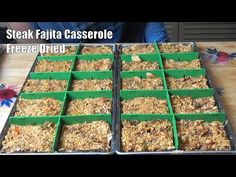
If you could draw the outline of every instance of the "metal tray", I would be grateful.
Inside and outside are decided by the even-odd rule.
[[[226,113],[225,119],[225,123],[224,123],[227,136],[229,138],[231,145],[231,150],[229,151],[186,151],[178,150],[168,151],[148,152],[123,152],[121,146],[121,102],[120,93],[121,87],[120,89],[121,83],[121,79],[120,75],[121,69],[121,60],[122,48],[129,45],[134,45],[132,44],[122,44],[118,45],[118,47],[119,52],[118,57],[118,65],[117,92],[117,114],[116,135],[116,142],[117,146],[116,153],[120,155],[161,155],[180,154],[185,155],[189,154],[193,155],[210,154],[236,154],[236,135],[234,131]],[[215,90],[214,94],[214,98],[216,102],[216,104],[220,112],[225,112],[222,102],[220,101],[220,97],[219,93]],[[206,69],[206,77],[208,81],[208,83],[207,83],[209,87],[214,89],[211,78],[210,79],[209,73],[201,58],[200,54],[199,54],[201,65],[202,68]],[[193,42],[182,42],[185,44],[189,44],[189,43],[193,46],[194,52],[198,52],[197,45]],[[178,44],[176,43],[171,43],[174,44]],[[151,43],[147,43],[145,44],[149,44]],[[146,43],[141,43],[144,44]]]
[[[117,63],[116,48],[116,44],[112,44],[108,46],[112,46],[114,51],[114,56],[113,71],[112,73],[113,77],[113,81],[112,100],[112,116],[111,114],[112,121],[111,130],[112,132],[111,149],[109,152],[56,152],[58,151],[47,153],[27,153],[23,152],[7,153],[1,153],[0,151],[0,155],[111,155],[115,153],[116,149],[116,122],[117,118],[116,117],[117,113],[116,104],[117,93],[116,89],[117,83]],[[2,132],[0,132],[0,150],[2,147],[2,142],[4,139],[6,135],[10,125],[9,118],[10,117],[14,116],[16,110],[16,106],[18,102],[19,98],[19,94],[14,104],[12,109],[6,122],[3,128]],[[38,53],[30,70],[22,87],[20,91],[21,94],[24,86],[25,86],[26,82],[30,77],[30,72],[34,72],[36,64],[37,64],[37,57],[42,55]],[[97,44],[89,44],[89,46],[97,46]]]

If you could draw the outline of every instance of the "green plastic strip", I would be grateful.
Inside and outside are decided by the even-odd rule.
[[[198,77],[202,76],[200,75],[206,76],[206,70],[204,69],[195,69],[183,70],[179,70],[175,69],[173,70],[165,70],[164,72],[166,77],[182,78],[186,76]]]
[[[161,53],[162,60],[163,59],[171,59],[177,61],[190,61],[195,60],[200,58],[198,57],[200,57],[198,52],[191,52],[187,53]]]
[[[114,55],[112,54],[90,54],[88,55],[77,55],[76,59],[79,60],[97,60],[106,59],[104,58],[108,59],[107,58],[113,61],[114,61]]]
[[[71,125],[73,124],[87,122],[91,122],[96,121],[103,120],[110,124],[111,126],[112,122],[112,118],[111,115],[91,115],[93,116],[89,115],[85,115],[81,116],[62,116],[62,124],[65,125]]]

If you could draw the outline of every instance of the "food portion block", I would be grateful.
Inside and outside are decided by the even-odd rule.
[[[48,116],[59,115],[61,108],[62,102],[53,98],[49,98],[45,97],[46,98],[36,99],[27,99],[19,98],[19,102],[17,103],[16,108],[15,116]]]
[[[124,100],[121,102],[122,106],[122,112],[125,114],[161,114],[168,113],[167,101],[153,97],[139,97],[132,99],[128,100]]]
[[[164,60],[164,68],[167,69],[197,69],[201,68],[200,60],[198,59],[190,61],[177,61],[170,59],[166,60]]]
[[[124,120],[126,119],[122,120],[121,139],[121,146],[123,151],[125,152],[156,151],[161,151],[172,150],[175,148],[173,138],[173,131],[172,122],[167,120],[152,120],[148,121],[128,120]]]
[[[155,91],[149,90],[151,91],[121,91],[121,103],[122,113],[125,114],[164,114],[169,113],[169,110],[167,101],[165,95],[166,92],[164,91]]]
[[[106,152],[110,151],[111,147],[111,142],[112,136],[110,124],[103,120],[96,120],[98,121],[86,122],[76,123],[69,125],[63,125],[62,128],[60,140],[59,151],[66,152],[80,152],[78,151],[85,152]]]
[[[135,45],[131,45],[123,46],[122,50],[122,54],[133,54],[148,53],[155,53],[156,51],[156,50],[153,44],[143,45],[145,44],[133,44]]]
[[[35,79],[28,79],[26,82],[25,86],[24,86],[22,91],[25,92],[57,92],[66,91],[67,84],[67,80],[49,80],[41,79],[43,80]]]
[[[110,91],[94,91],[92,92],[78,92],[74,93],[72,92],[67,95],[67,101],[68,105],[67,106],[67,110],[66,114],[68,115],[72,115],[91,114],[111,114],[112,112],[112,92]]]
[[[213,97],[194,98],[190,97],[185,97],[177,96],[173,95],[175,96],[171,96],[171,100],[173,109],[175,113],[201,113],[218,112],[218,109],[216,105],[215,107],[215,101]]]
[[[64,97],[64,93],[41,93],[33,94],[35,93],[32,93],[28,94],[20,94],[20,96],[18,100],[17,99],[16,107],[15,116],[54,116],[59,115],[62,109],[62,106]]]
[[[193,44],[189,43],[190,44],[186,43],[161,43],[163,44],[159,44],[158,46],[160,50],[160,52],[165,53],[169,53],[184,52],[192,52],[194,51],[193,46]]]
[[[105,90],[113,90],[113,75],[112,71],[102,71],[98,72],[94,71],[95,72],[73,72],[72,75],[72,79],[71,88],[70,90],[76,91],[80,91]]]
[[[205,69],[200,69],[198,70],[164,70],[167,86],[168,89],[204,89],[209,88],[208,83],[208,81],[206,77],[206,73]]]
[[[42,53],[43,56],[56,56],[71,55],[76,55],[77,49],[78,46],[66,46],[65,49],[65,53],[50,53],[52,52],[46,53]]]
[[[142,77],[144,73],[137,73],[136,77],[135,74],[135,72],[124,72],[120,74],[123,76],[122,83],[122,89],[125,90],[148,90],[163,89],[163,81],[161,77],[154,74],[150,72],[146,72],[145,75],[147,76]]]
[[[189,76],[182,78],[178,78],[168,77],[167,80],[167,85],[169,89],[195,89],[204,88],[208,88],[207,81],[207,79],[203,76],[201,76],[197,78],[190,76]]]
[[[112,90],[113,86],[113,81],[110,79],[102,79],[104,80],[93,79],[91,80],[86,79],[82,80],[74,80],[72,86],[72,90],[74,91],[91,90]]]
[[[193,113],[202,113],[221,112],[219,111],[214,98],[214,90],[212,89],[208,89],[206,90],[173,90],[168,92],[171,94],[171,102],[173,110],[175,113],[179,114],[188,113],[186,114]]]
[[[207,122],[202,120],[178,120],[177,123],[178,133],[180,145],[180,149],[186,151],[227,151],[231,149],[230,141],[227,137],[224,127],[223,123],[218,121]]]
[[[82,56],[83,55],[88,54],[112,54],[113,52],[112,48],[108,46],[102,45],[100,46],[84,46],[81,51]]]
[[[50,57],[38,57],[36,63],[35,69],[34,72],[68,72],[72,70],[73,60],[74,62],[75,56],[52,56]]]
[[[193,52],[189,53],[178,53],[174,54],[168,53],[163,53],[161,54],[164,67],[164,69],[200,69],[201,67],[201,65],[199,57],[200,57],[198,52]]]
[[[49,122],[47,121],[41,125],[23,125],[11,124],[5,138],[2,143],[2,147],[1,152],[9,153],[20,152],[53,152],[53,144],[56,132],[56,124],[53,122]]]
[[[37,92],[62,92],[67,90],[68,82],[70,77],[70,73],[57,72],[47,73],[37,73],[31,72],[23,87],[22,92],[28,92],[26,93]]]
[[[94,98],[78,99],[70,101],[69,104],[67,112],[67,115],[71,115],[88,114],[111,114],[112,106],[111,108],[112,102],[112,100],[108,98],[104,97],[100,97],[98,98]]]
[[[77,59],[76,66],[76,70],[79,71],[105,71],[112,70],[113,66],[113,64],[114,56],[110,54],[111,55],[107,54],[108,55],[101,55],[103,56],[97,55],[92,56],[88,55],[80,55]]]
[[[122,70],[125,71],[145,70],[156,70],[160,69],[159,63],[160,59],[160,56],[158,55],[142,55],[136,56],[138,55],[133,55],[131,56],[123,56],[122,59]]]

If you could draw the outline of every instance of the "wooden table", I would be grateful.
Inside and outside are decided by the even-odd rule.
[[[236,58],[235,60],[231,60],[223,64],[214,64],[211,62],[205,62],[206,65],[212,79],[214,87],[219,88],[223,88],[223,95],[221,98],[222,103],[223,101],[223,105],[229,117],[231,123],[235,131],[236,131]],[[232,53],[236,52],[236,42],[198,42],[197,45],[199,48],[200,52],[204,51],[207,48],[217,48],[218,52],[220,50],[228,53]]]
[[[236,60],[232,60],[222,65],[218,64],[214,64],[210,62],[206,62],[206,64],[213,82],[213,85],[217,88],[223,87],[223,92],[222,101],[226,111],[228,114],[231,122],[235,131],[236,131]],[[31,67],[36,56],[36,54],[8,54],[1,57],[0,60],[0,82],[7,83],[17,84],[22,85]],[[198,42],[197,45],[199,48],[200,52],[205,50],[209,47],[214,47],[220,50],[231,53],[236,51],[236,42]]]

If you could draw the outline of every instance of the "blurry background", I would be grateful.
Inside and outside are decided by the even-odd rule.
[[[165,22],[166,29],[168,33],[171,42],[172,41],[236,41],[236,22]]]

